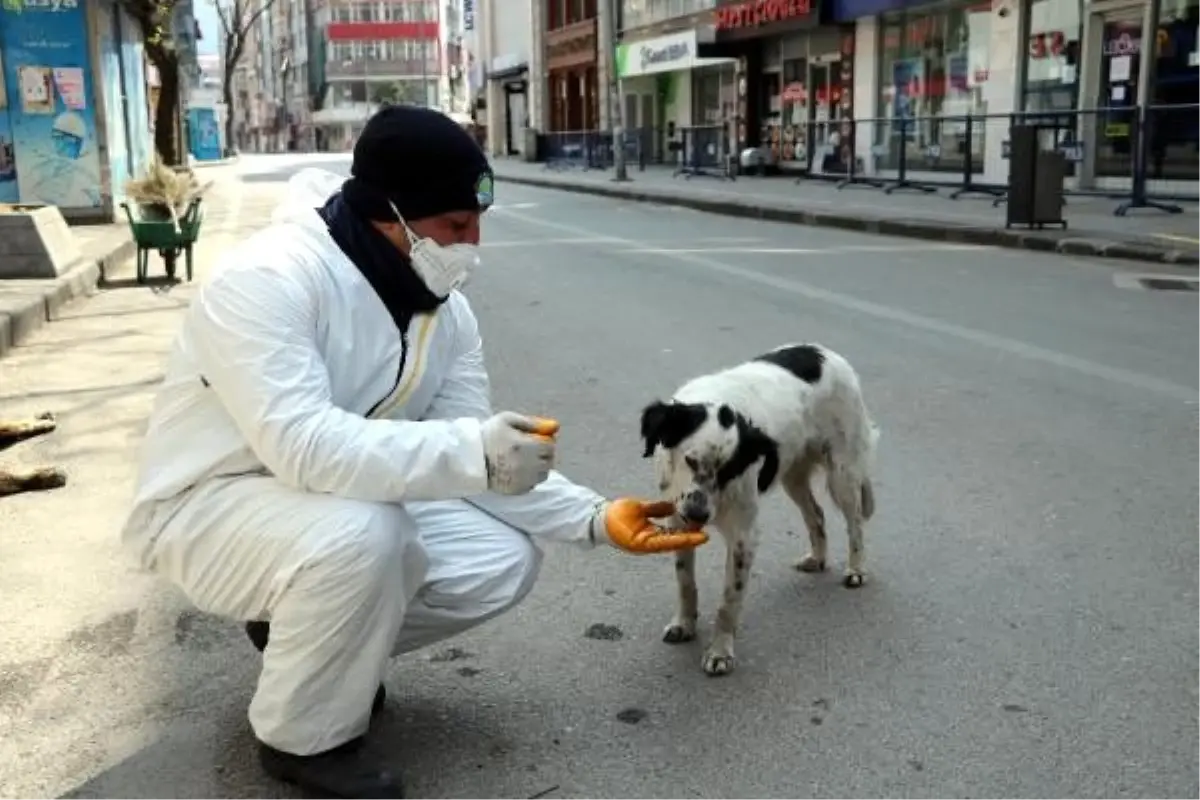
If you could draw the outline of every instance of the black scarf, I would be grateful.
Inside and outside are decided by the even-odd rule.
[[[415,314],[434,311],[445,301],[432,293],[413,269],[409,260],[376,228],[351,210],[340,193],[332,196],[318,212],[325,222],[334,241],[365,278],[390,313],[402,336]]]

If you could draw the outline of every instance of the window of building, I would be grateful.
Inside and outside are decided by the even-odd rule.
[[[339,4],[332,9],[332,17],[335,22],[349,22],[353,21],[353,10],[351,5],[347,4]]]
[[[898,170],[901,151],[905,156],[907,171],[962,171],[965,158],[970,157],[973,172],[982,172],[985,132],[995,121],[985,119],[984,87],[988,79],[991,4],[968,0],[947,0],[935,6],[885,14],[882,18],[879,62],[879,92],[877,100],[877,120],[872,135],[876,153],[881,155],[880,167]],[[969,139],[966,117],[973,117]]]
[[[1067,111],[1077,108],[1081,44],[1083,27],[1078,0],[1032,0],[1030,11],[1030,37],[1026,54],[1026,82],[1023,94],[1023,109],[1029,111]]]
[[[664,20],[710,10],[717,5],[717,0],[621,0],[620,23],[622,29],[633,29]]]

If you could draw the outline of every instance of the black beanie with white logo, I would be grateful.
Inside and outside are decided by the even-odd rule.
[[[493,177],[487,158],[475,140],[462,126],[440,111],[416,106],[397,105],[383,108],[369,119],[354,146],[351,176],[342,189],[345,201],[357,214],[370,220],[396,221],[389,201],[407,222],[456,211],[483,211],[492,203]]]

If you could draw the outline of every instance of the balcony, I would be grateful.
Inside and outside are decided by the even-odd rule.
[[[440,71],[437,59],[429,59],[423,65],[421,60],[387,60],[361,59],[354,61],[327,62],[325,74],[328,81],[347,80],[361,80],[367,78],[437,77]]]

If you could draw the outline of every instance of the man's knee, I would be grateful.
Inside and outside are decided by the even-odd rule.
[[[352,585],[367,593],[386,583],[406,583],[409,595],[419,587],[427,563],[419,542],[413,520],[400,506],[371,503],[353,503],[315,546],[309,563],[320,571],[323,581],[331,579],[352,581]]]

